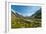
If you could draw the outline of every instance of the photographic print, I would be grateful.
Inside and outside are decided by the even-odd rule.
[[[12,29],[19,28],[34,28],[41,27],[41,10],[42,10],[41,6],[32,6],[20,5],[11,5],[11,27]]]

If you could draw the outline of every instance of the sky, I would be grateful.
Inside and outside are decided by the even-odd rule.
[[[11,9],[15,12],[16,12],[21,15],[24,16],[30,16],[36,12],[36,11],[40,9],[40,6],[29,6],[17,5],[11,5]]]

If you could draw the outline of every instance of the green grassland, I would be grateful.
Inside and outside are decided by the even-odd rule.
[[[36,27],[41,27],[41,21],[36,19],[34,20],[30,20],[33,22],[29,22],[24,20],[20,18],[14,18],[16,19],[12,19],[12,23],[11,24],[12,28],[28,28],[33,27],[31,28]]]

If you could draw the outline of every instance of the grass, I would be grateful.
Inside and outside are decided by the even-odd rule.
[[[25,21],[23,18],[19,18],[17,17],[15,18],[11,18],[12,20],[11,19],[12,24],[11,22],[11,28],[30,28],[41,27],[41,19],[30,19],[32,22]]]

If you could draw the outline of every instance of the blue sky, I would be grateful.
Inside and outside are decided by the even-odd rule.
[[[36,11],[40,9],[40,6],[29,6],[17,5],[11,5],[11,9],[13,10],[19,14],[23,15],[24,16],[30,16],[36,12]]]

